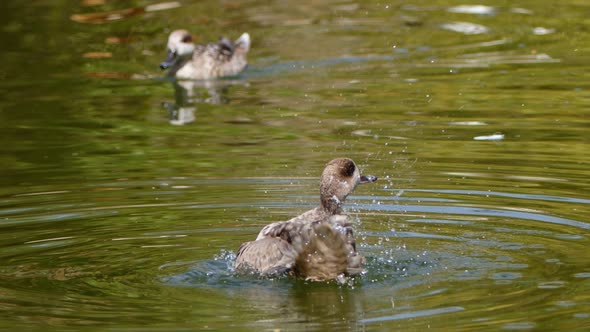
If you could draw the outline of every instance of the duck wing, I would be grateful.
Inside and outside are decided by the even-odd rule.
[[[345,235],[339,227],[335,227],[331,222],[317,222],[311,225],[311,233],[308,241],[299,254],[296,261],[296,273],[301,276],[311,280],[324,280],[333,279],[342,274],[347,274],[349,252]]]
[[[232,58],[235,52],[235,46],[231,41],[226,38],[222,38],[216,43],[211,43],[204,45],[198,45],[196,46],[193,54],[193,58],[198,59],[205,57],[211,59],[217,63],[222,63],[229,62]]]
[[[218,43],[217,44],[219,48],[219,52],[227,56],[232,56],[235,51],[235,47],[233,43],[225,37],[221,37]]]
[[[314,234],[312,227],[312,222],[296,218],[285,222],[273,223],[265,226],[260,232],[256,240],[242,244],[239,249],[236,256],[235,267],[237,271],[247,271],[256,273],[266,276],[270,276],[288,273],[292,272],[297,273],[296,263],[299,255],[310,241],[310,237]]]
[[[330,279],[342,273],[349,274],[357,274],[363,271],[366,259],[356,251],[356,242],[354,236],[352,224],[348,216],[342,214],[329,216],[325,216],[311,210],[309,212],[285,222],[272,223],[264,227],[258,235],[257,240],[272,238],[280,239],[290,244],[297,256],[294,268],[294,272],[300,276],[315,280]]]
[[[286,274],[292,271],[296,261],[297,253],[289,243],[279,238],[273,237],[244,243],[240,247],[237,253],[235,264],[235,269],[242,272],[251,272],[266,276],[274,276]]]
[[[362,272],[366,262],[365,258],[356,251],[356,243],[353,230],[352,224],[347,215],[336,215],[330,218],[330,222],[335,229],[338,229],[342,240],[345,244],[345,249],[347,253],[348,257],[348,261],[347,274],[357,274]]]

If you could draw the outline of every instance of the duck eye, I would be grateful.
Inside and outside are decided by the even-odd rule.
[[[187,35],[183,37],[181,41],[184,43],[188,43],[192,42],[192,37],[191,35]]]

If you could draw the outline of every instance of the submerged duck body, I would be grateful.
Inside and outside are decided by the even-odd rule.
[[[320,206],[287,221],[269,224],[260,231],[256,240],[242,244],[237,253],[235,267],[237,271],[246,271],[268,276],[291,274],[311,280],[328,280],[344,275],[356,274],[362,271],[366,259],[357,252],[351,223],[347,215],[343,214],[341,208],[346,198],[358,184],[373,182],[378,179],[373,176],[363,176],[350,158],[338,158],[329,162],[322,174],[320,184]]]
[[[250,37],[248,33],[243,34],[234,42],[222,37],[217,43],[211,43],[204,45],[194,45],[192,35],[187,30],[176,30],[170,34],[167,45],[168,55],[165,61],[160,64],[161,69],[169,69],[169,75],[180,79],[211,79],[229,76],[235,76],[244,70],[247,65],[247,56],[250,46]]]

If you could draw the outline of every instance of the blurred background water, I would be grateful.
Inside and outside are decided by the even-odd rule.
[[[4,1],[0,6],[0,78],[0,166],[0,327],[5,329],[56,330],[337,330],[588,330],[590,326],[590,179],[589,4],[585,1],[397,1],[140,1],[83,0],[40,2]],[[253,239],[264,224],[290,218],[317,204],[318,178],[327,160],[351,156],[365,172],[381,178],[376,184],[359,187],[347,206],[356,223],[358,249],[368,258],[367,273],[343,285],[287,279],[266,280],[232,274],[234,252],[242,242]],[[189,29],[200,43],[251,33],[250,67],[240,76],[213,82],[173,82],[159,70],[169,31],[180,28]]]

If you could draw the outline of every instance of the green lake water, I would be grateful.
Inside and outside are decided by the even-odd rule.
[[[586,1],[392,1],[173,1],[169,2],[93,0],[63,1],[4,1],[0,7],[0,87],[0,330],[192,331],[197,330],[265,331],[497,331],[589,331],[590,323],[590,4]],[[342,284],[282,278],[271,280],[233,274],[232,263],[240,243],[254,239],[262,226],[290,218],[318,204],[318,180],[325,163],[336,157],[352,157],[365,173],[380,177],[376,183],[359,187],[349,199],[347,210],[355,221],[358,249],[368,260],[366,273]],[[169,31],[188,28],[201,43],[248,32],[252,39],[248,70],[236,77],[210,82],[174,82],[159,69]]]

